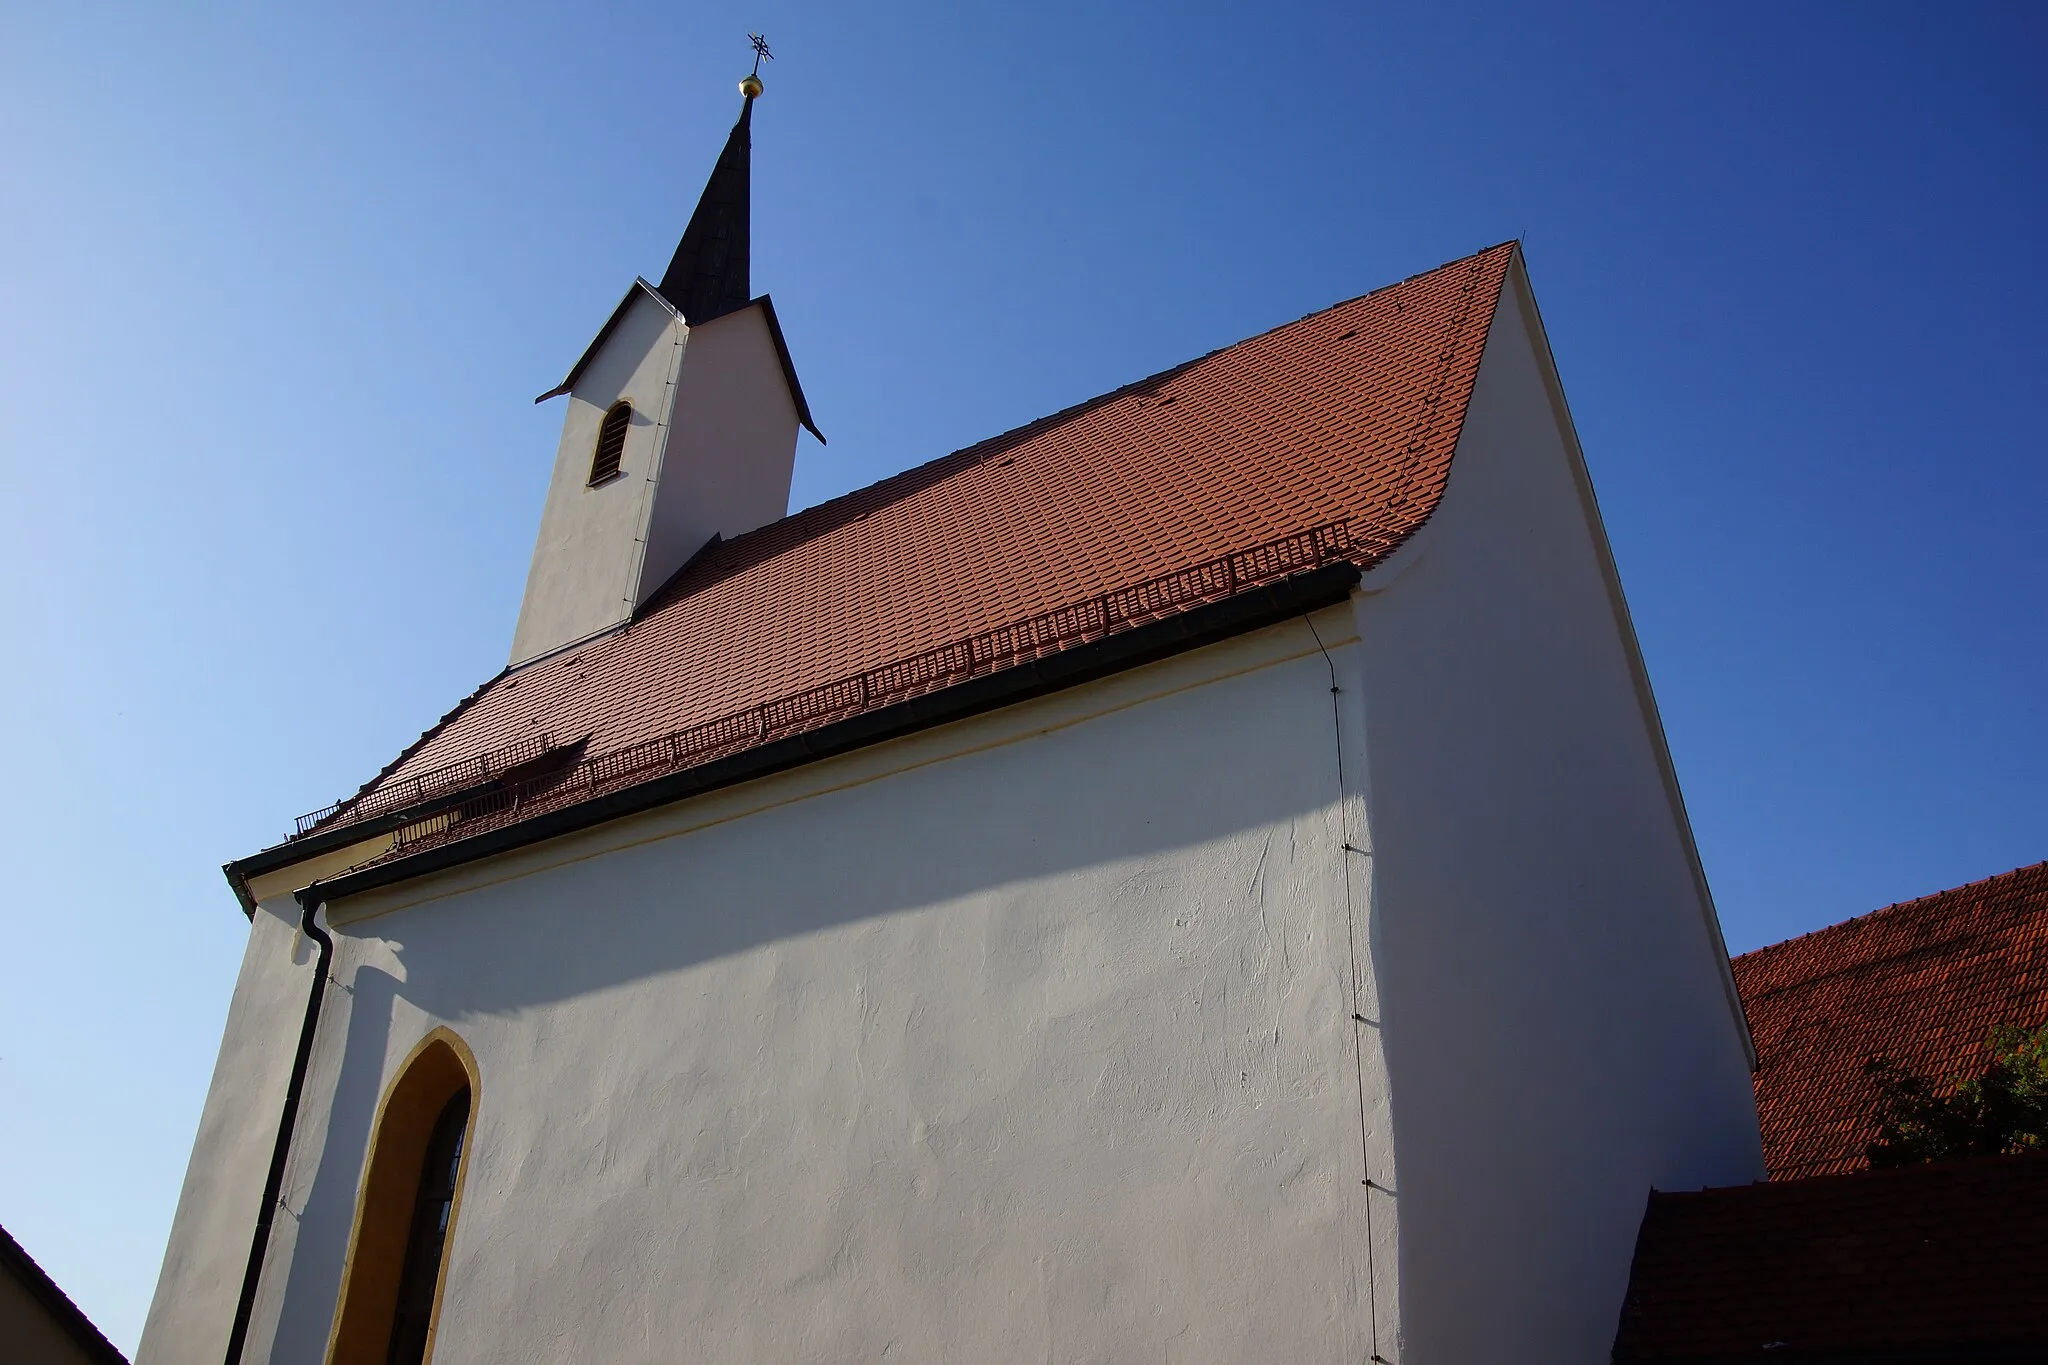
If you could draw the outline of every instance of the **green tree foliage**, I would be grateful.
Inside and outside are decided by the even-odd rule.
[[[1920,1162],[2048,1150],[2048,1025],[2031,1031],[2008,1025],[1995,1029],[1990,1040],[1992,1058],[1980,1073],[1960,1079],[1948,1093],[1939,1093],[1935,1083],[1883,1059],[1867,1062],[1865,1070],[1877,1089],[1879,1135],[1866,1149],[1872,1167],[1889,1168]]]

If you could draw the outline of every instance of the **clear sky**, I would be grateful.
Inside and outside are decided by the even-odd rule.
[[[659,275],[736,110],[747,28],[766,29],[778,52],[755,123],[754,286],[772,291],[829,447],[800,446],[795,501],[809,504],[1273,325],[1510,237],[1521,237],[1593,473],[1731,947],[1742,950],[2048,855],[2048,574],[2042,553],[2048,9],[2032,4],[1164,4],[434,3],[102,5],[0,5],[0,455],[12,493],[0,502],[0,703],[12,726],[0,799],[0,1218],[124,1348],[138,1339],[238,965],[246,925],[217,869],[358,783],[504,661],[561,413],[530,400],[558,380],[636,273]]]

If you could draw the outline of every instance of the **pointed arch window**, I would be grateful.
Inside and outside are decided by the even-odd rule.
[[[431,1135],[414,1202],[408,1243],[400,1274],[391,1343],[388,1354],[389,1365],[421,1365],[424,1359],[458,1180],[471,1097],[466,1085],[444,1105]]]
[[[608,409],[601,423],[594,451],[588,483],[592,487],[608,481],[619,474],[625,443],[633,412],[630,402],[622,399]]]
[[[328,1358],[330,1365],[421,1365],[431,1357],[450,1244],[460,1208],[466,1149],[478,1091],[474,1057],[451,1031],[439,1027],[423,1041],[403,1065],[379,1109],[358,1194],[357,1211]]]

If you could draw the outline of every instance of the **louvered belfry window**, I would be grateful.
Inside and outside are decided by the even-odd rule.
[[[606,481],[619,472],[627,433],[631,423],[632,409],[629,401],[621,400],[608,410],[601,424],[588,481],[591,486]]]

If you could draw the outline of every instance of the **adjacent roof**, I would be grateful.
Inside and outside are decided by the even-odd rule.
[[[2048,1351],[2048,1157],[2028,1155],[1691,1192],[1652,1194],[1642,1226],[1613,1356],[1618,1365],[1688,1361],[1906,1361],[2041,1360]]]
[[[529,755],[540,737],[581,742],[584,757],[612,753],[1109,594],[1321,528],[1339,527],[1350,559],[1369,565],[1425,524],[1442,494],[1491,319],[1515,250],[1511,242],[1338,305],[702,551],[626,628],[492,679],[351,801],[428,783],[435,772],[498,754]],[[355,803],[326,820],[348,820]]]
[[[1999,1023],[2034,1027],[2048,1022],[2048,862],[1883,909],[1734,959],[1732,966],[1760,1059],[1754,1079],[1769,1171],[1775,1179],[1853,1170],[1865,1166],[1865,1148],[1875,1136],[1874,1094],[1863,1071],[1867,1060],[1885,1056],[1914,1073],[1941,1079],[1962,1075],[1988,1058],[1987,1037]]]
[[[39,1305],[54,1327],[75,1344],[81,1358],[103,1365],[128,1365],[127,1359],[101,1332],[28,1253],[0,1226],[0,1271],[14,1279],[29,1297]],[[28,1343],[18,1342],[15,1349],[28,1350]]]

